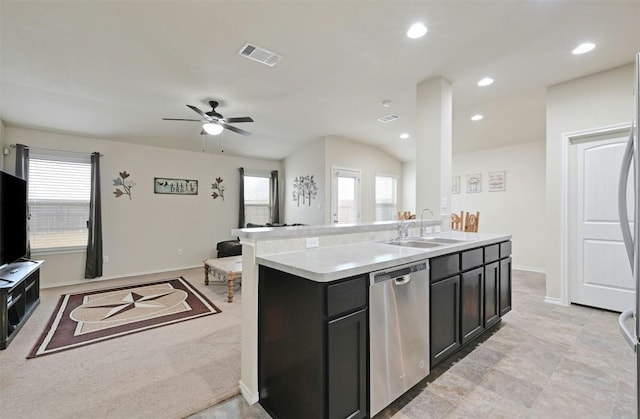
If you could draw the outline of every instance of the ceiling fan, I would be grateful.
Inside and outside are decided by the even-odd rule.
[[[203,135],[217,135],[221,133],[223,129],[226,129],[245,136],[251,135],[251,132],[229,125],[231,123],[254,122],[251,117],[240,117],[224,118],[223,115],[217,112],[216,108],[219,104],[218,102],[213,100],[208,102],[212,109],[208,112],[204,112],[198,108],[192,105],[185,105],[200,115],[204,119],[161,118],[164,120],[173,121],[184,121],[201,122],[203,130],[200,134]]]

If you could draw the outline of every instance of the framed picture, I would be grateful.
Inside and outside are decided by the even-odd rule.
[[[460,192],[460,176],[458,175],[454,176],[452,176],[451,191],[452,194],[459,194]]]
[[[167,194],[190,195],[198,195],[198,180],[163,178],[154,178],[154,193],[159,194]]]
[[[480,193],[482,190],[482,175],[480,174],[470,174],[472,175],[467,175],[467,187],[466,192],[469,193]]]
[[[489,175],[489,184],[488,188],[489,192],[493,192],[504,191],[506,190],[506,171],[497,171],[495,172],[489,172],[488,177]]]

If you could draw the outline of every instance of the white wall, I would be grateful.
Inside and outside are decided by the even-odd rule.
[[[631,64],[547,88],[546,173],[545,261],[546,265],[546,293],[548,300],[560,302],[566,299],[566,284],[568,279],[563,274],[561,253],[562,249],[561,244],[563,239],[561,219],[562,204],[565,199],[561,186],[562,176],[562,146],[563,134],[620,124],[629,123],[633,117],[633,82],[634,66]]]
[[[416,213],[416,161],[412,162],[404,162],[402,169],[403,173],[402,192],[402,203],[400,211],[411,211],[412,213]]]
[[[103,156],[101,160],[101,173],[103,236],[104,255],[109,257],[109,262],[104,264],[104,278],[127,276],[141,273],[165,271],[186,267],[200,266],[203,260],[215,255],[216,242],[232,238],[231,230],[237,227],[239,168],[282,171],[281,162],[233,157],[152,147],[10,127],[5,127],[5,143],[22,143],[32,147],[85,152],[99,151]],[[33,259],[44,259],[41,282],[43,286],[80,282],[84,282],[84,252],[52,255],[33,254]],[[195,196],[163,195],[153,193],[154,177],[197,179],[199,183],[199,194]],[[114,195],[113,180],[125,169],[137,185],[132,189],[132,200],[123,195],[117,199]],[[226,188],[224,200],[211,198],[211,185],[216,177],[223,177]],[[5,162],[5,167],[13,171],[13,152]],[[182,249],[183,254],[179,257],[177,249]]]
[[[332,167],[338,167],[361,170],[361,216],[360,223],[375,222],[375,175],[396,175],[398,184],[398,206],[402,203],[402,196],[403,174],[401,162],[378,148],[360,143],[336,137],[326,137],[326,160],[325,179],[331,180],[331,173]],[[328,182],[325,204],[325,222],[330,224],[331,220],[330,196],[331,190],[330,180]]]
[[[479,231],[489,233],[505,233],[512,234],[514,267],[539,271],[544,271],[544,231],[541,227],[544,223],[545,195],[545,141],[539,141],[510,146],[457,154],[453,154],[452,176],[461,176],[460,194],[451,194],[451,206],[453,214],[461,211],[480,212]],[[506,190],[502,192],[488,192],[488,172],[506,171]],[[482,173],[482,193],[466,193],[466,174]]]
[[[284,184],[280,189],[286,193],[283,197],[284,205],[285,223],[289,224],[300,223],[308,225],[322,225],[325,221],[325,195],[327,187],[325,176],[325,143],[324,139],[318,139],[302,146],[291,155],[284,160]],[[293,190],[294,178],[308,175],[313,175],[318,191],[316,197],[310,202],[294,201],[292,196]]]

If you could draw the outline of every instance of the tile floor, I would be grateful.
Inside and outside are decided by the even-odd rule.
[[[377,415],[376,418],[410,419],[444,418],[636,418],[635,397],[635,355],[622,338],[617,325],[617,313],[577,306],[565,307],[544,303],[545,288],[544,275],[518,271],[513,271],[513,310],[504,317],[500,325],[484,334],[473,346],[464,349],[432,370],[429,376]],[[250,406],[239,396],[190,417],[194,419],[225,418],[260,419],[271,417],[257,404]]]

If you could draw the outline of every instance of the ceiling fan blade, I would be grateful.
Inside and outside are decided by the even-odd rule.
[[[222,124],[223,128],[227,129],[231,131],[245,136],[249,136],[252,135],[251,132],[249,132],[233,126],[225,124]]]
[[[212,121],[214,119],[196,107],[191,105],[185,105],[203,117],[204,119],[208,121]]]
[[[162,118],[162,120],[173,121],[188,121],[201,122],[201,120],[191,119],[172,118]]]
[[[250,122],[254,122],[254,120],[250,117],[233,117],[231,118],[225,118],[225,121],[228,123],[235,123]]]

